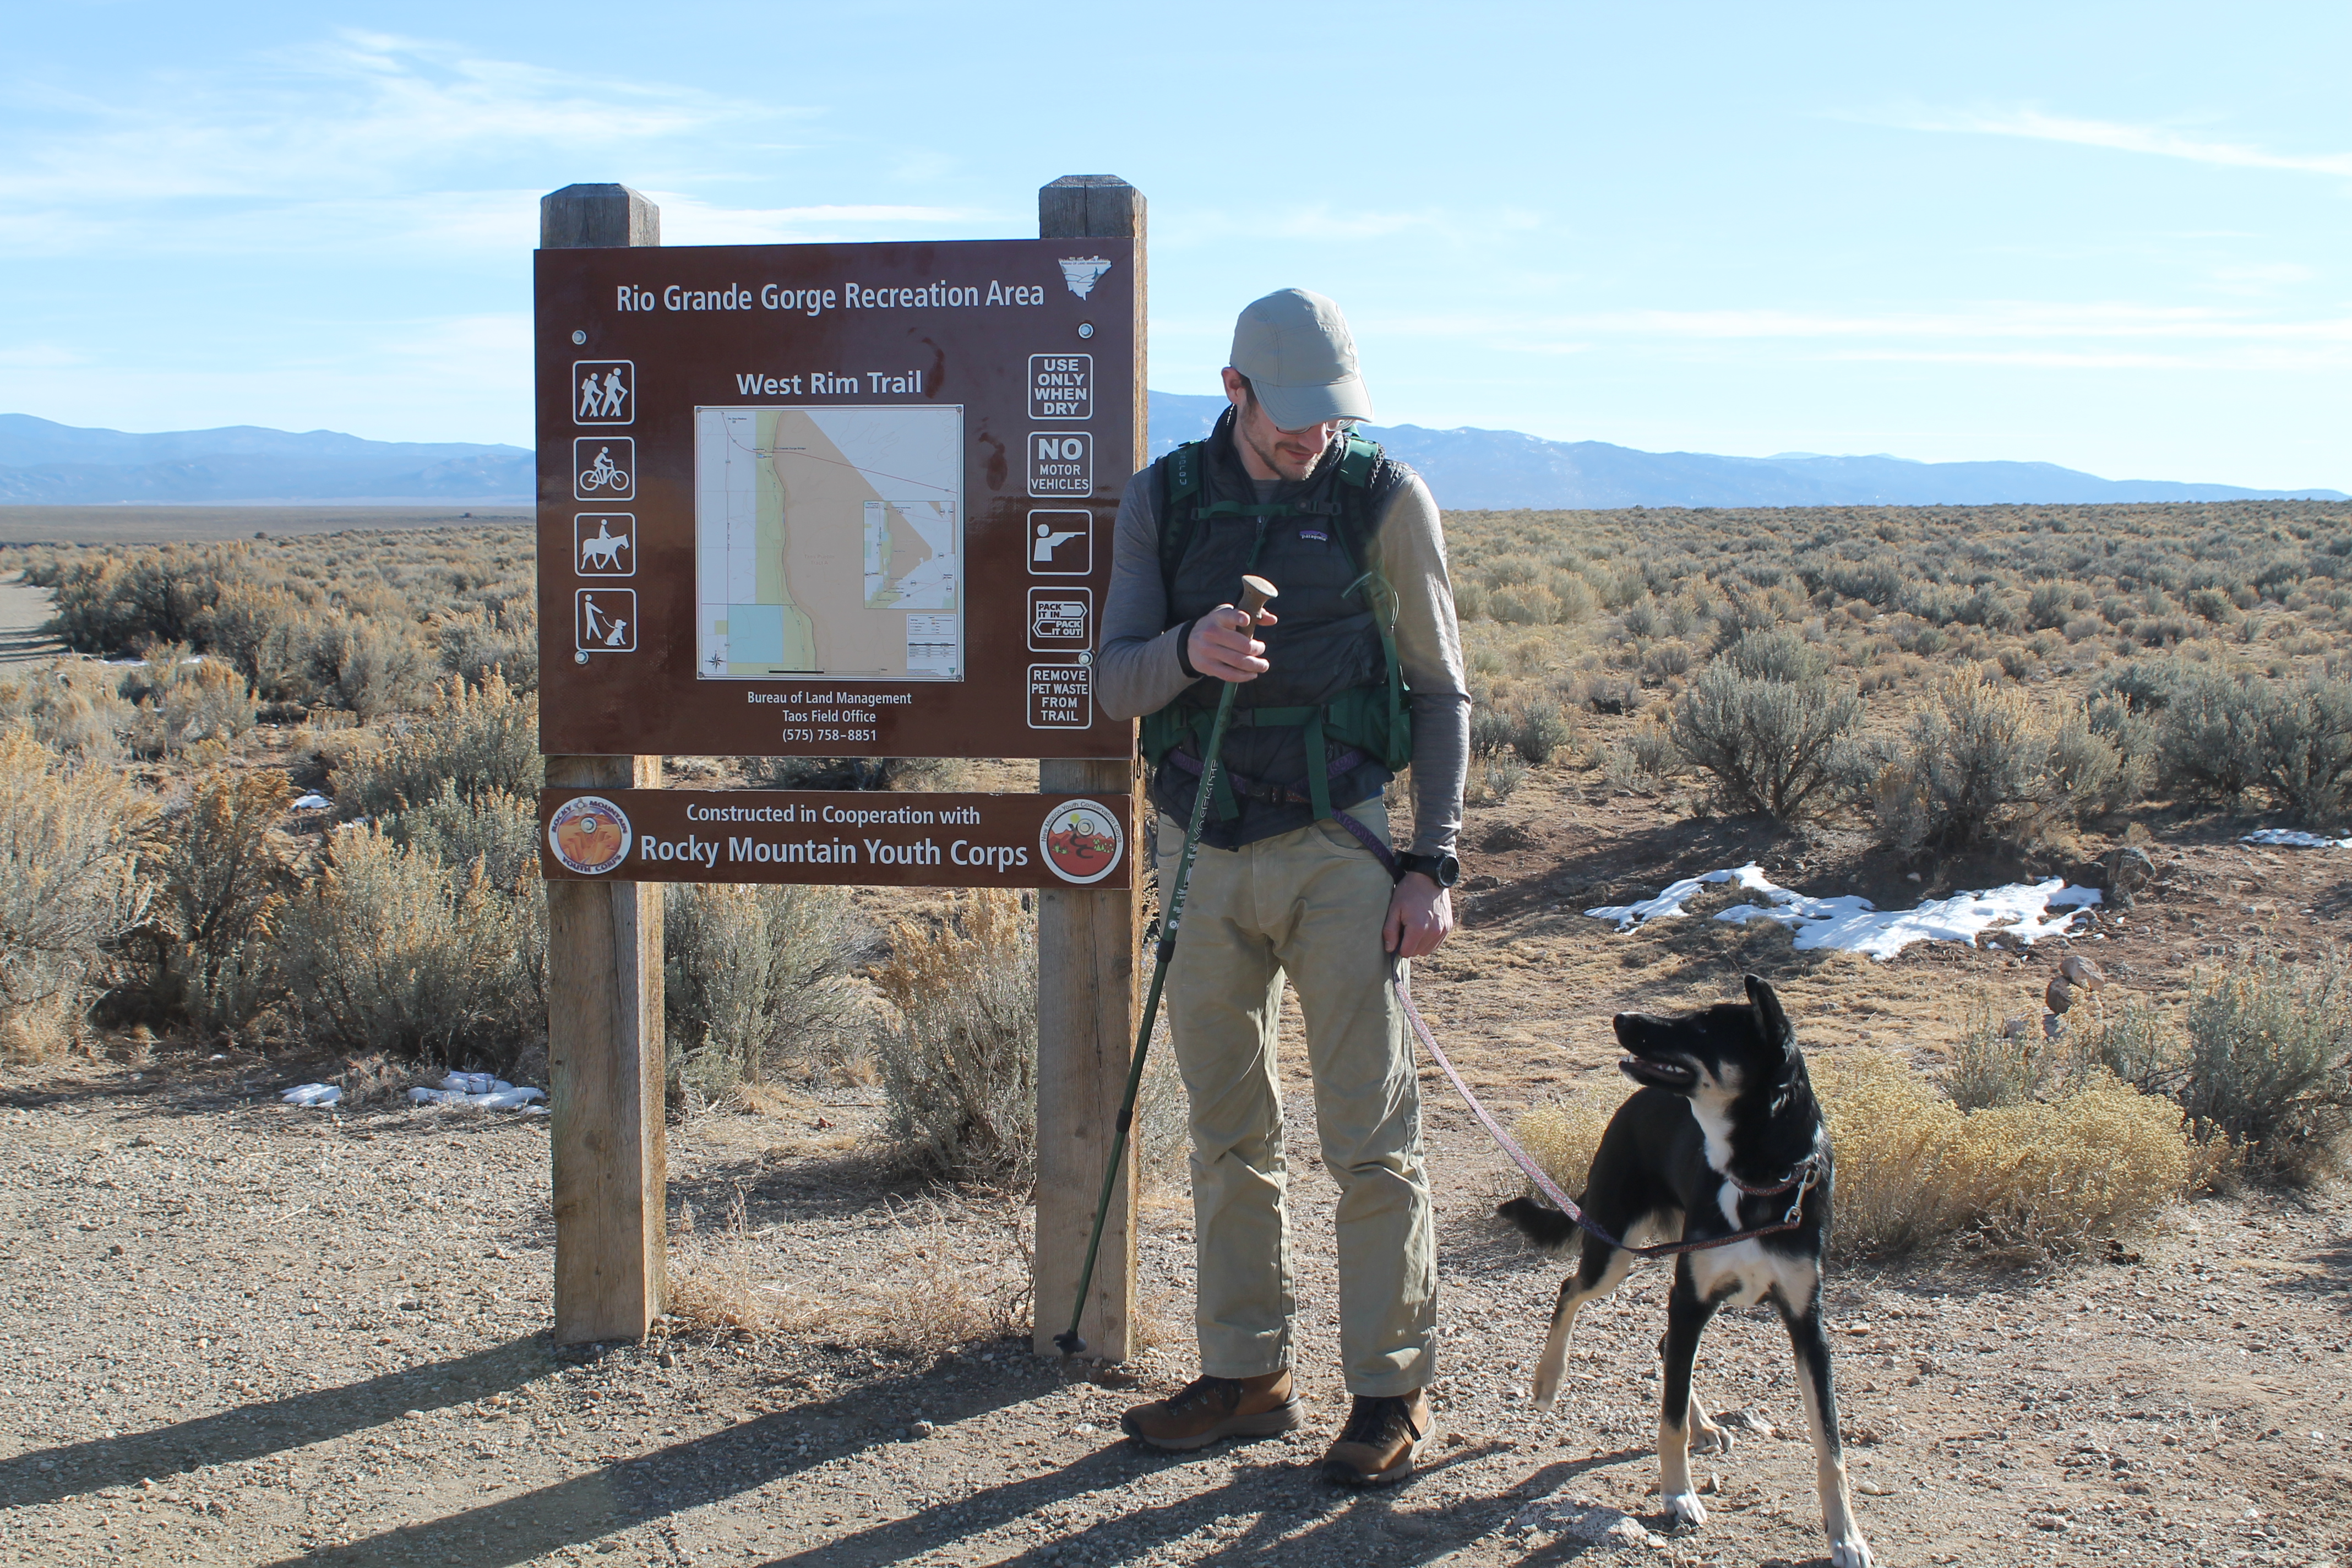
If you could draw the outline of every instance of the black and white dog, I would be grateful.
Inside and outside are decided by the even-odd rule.
[[[1817,1462],[1817,1481],[1832,1568],[1871,1568],[1871,1552],[1852,1515],[1821,1299],[1832,1194],[1831,1143],[1790,1023],[1769,984],[1748,975],[1746,1004],[1725,1003],[1672,1018],[1622,1013],[1613,1019],[1623,1073],[1641,1086],[1614,1114],[1595,1153],[1580,1205],[1600,1227],[1633,1247],[1648,1238],[1703,1242],[1799,1218],[1795,1227],[1677,1256],[1663,1349],[1664,1384],[1658,1445],[1664,1502],[1679,1521],[1695,1526],[1706,1520],[1687,1464],[1695,1427],[1702,1450],[1729,1448],[1729,1435],[1706,1417],[1690,1386],[1696,1344],[1716,1310],[1770,1298],[1790,1334]],[[1558,1394],[1574,1318],[1583,1304],[1615,1290],[1637,1258],[1583,1232],[1564,1213],[1523,1196],[1498,1210],[1535,1243],[1557,1248],[1583,1235],[1579,1268],[1563,1282],[1532,1390],[1537,1409],[1548,1412]]]

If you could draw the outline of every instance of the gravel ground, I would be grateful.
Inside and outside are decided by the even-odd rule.
[[[949,1355],[908,1352],[872,1305],[940,1279],[1017,1277],[1019,1255],[1002,1219],[891,1185],[859,1153],[872,1109],[851,1102],[694,1119],[672,1142],[679,1269],[704,1279],[730,1258],[801,1317],[788,1332],[677,1328],[646,1344],[554,1352],[544,1338],[550,1267],[544,1120],[403,1107],[338,1115],[278,1106],[282,1066],[240,1059],[86,1069],[0,1088],[0,1562],[500,1564],[535,1563],[1504,1564],[1643,1554],[1683,1564],[1819,1561],[1809,1452],[1778,1326],[1754,1314],[1727,1314],[1702,1347],[1703,1389],[1772,1427],[1700,1464],[1714,1488],[1708,1525],[1640,1546],[1582,1543],[1570,1527],[1579,1501],[1625,1510],[1657,1530],[1650,1447],[1664,1270],[1654,1267],[1585,1317],[1562,1410],[1538,1424],[1521,1391],[1558,1273],[1499,1234],[1484,1214],[1504,1184],[1496,1158],[1446,1116],[1433,1119],[1446,1286],[1440,1430],[1423,1475],[1385,1495],[1344,1495],[1311,1472],[1346,1404],[1335,1375],[1327,1190],[1311,1166],[1302,1178],[1303,1379],[1315,1421],[1305,1435],[1171,1458],[1117,1439],[1117,1412],[1190,1374],[1189,1349],[1165,1344],[1098,1386],[988,1331]],[[2350,1543],[2352,1205],[2335,1193],[2303,1203],[2202,1201],[2114,1260],[1998,1275],[1958,1259],[1928,1272],[1843,1271],[1832,1294],[1861,1517],[1882,1563],[2335,1563]],[[1183,1210],[1165,1195],[1148,1206],[1143,1297],[1165,1321],[1188,1311],[1190,1246]]]

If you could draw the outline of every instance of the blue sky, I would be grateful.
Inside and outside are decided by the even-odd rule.
[[[388,438],[529,441],[529,260],[539,195],[570,182],[618,179],[656,195],[671,244],[1032,235],[1036,185],[1066,172],[1123,174],[1151,200],[1152,385],[1212,392],[1236,308],[1271,287],[1318,288],[1349,310],[1381,423],[1486,426],[1650,448],[2050,460],[2113,477],[2352,488],[2352,122],[2342,90],[2352,5],[693,5],[52,4],[12,8],[0,108],[0,409],[138,431],[246,423]]]

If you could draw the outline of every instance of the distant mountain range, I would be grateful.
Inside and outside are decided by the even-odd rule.
[[[1649,453],[1600,442],[1558,442],[1508,431],[1402,426],[1368,427],[1368,433],[1426,478],[1441,504],[1448,509],[1811,506],[2196,501],[2248,499],[2348,499],[2335,489],[2273,490],[2147,480],[2112,480],[2041,462],[1918,463],[1885,456],[1738,458],[1691,453]],[[282,503],[531,505],[536,491],[532,452],[507,445],[383,443],[324,430],[297,434],[251,426],[142,435],[69,426],[24,415],[0,414],[0,504]],[[1148,416],[1153,455],[1205,434],[1224,405],[1223,398],[1151,392]]]
[[[208,503],[530,504],[535,491],[533,454],[528,449],[502,445],[379,442],[324,430],[296,434],[251,426],[147,435],[70,426],[24,415],[0,413],[0,504]]]
[[[2251,499],[2348,499],[2333,489],[2272,490],[2147,480],[2113,480],[2045,463],[2008,462],[1920,463],[1891,457],[1825,457],[1794,453],[1759,459],[1693,453],[1651,453],[1600,442],[1559,442],[1514,432],[1465,428],[1437,430],[1406,425],[1366,427],[1366,434],[1423,474],[1442,507],[1452,509],[1681,507],[1777,507],[1844,505],[1954,505],[2197,501]],[[1150,393],[1150,432],[1154,455],[1205,435],[1225,405],[1223,397]]]

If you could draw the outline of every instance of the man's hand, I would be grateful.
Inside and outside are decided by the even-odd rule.
[[[1187,657],[1192,668],[1202,675],[1231,682],[1246,682],[1267,671],[1270,666],[1263,656],[1266,646],[1251,635],[1252,620],[1238,607],[1226,603],[1202,615],[1194,622],[1187,642]],[[1261,611],[1255,623],[1262,626],[1276,624],[1277,617],[1270,612]]]
[[[1416,959],[1435,952],[1454,928],[1449,890],[1422,872],[1408,872],[1396,886],[1382,930],[1383,949],[1402,958]]]

